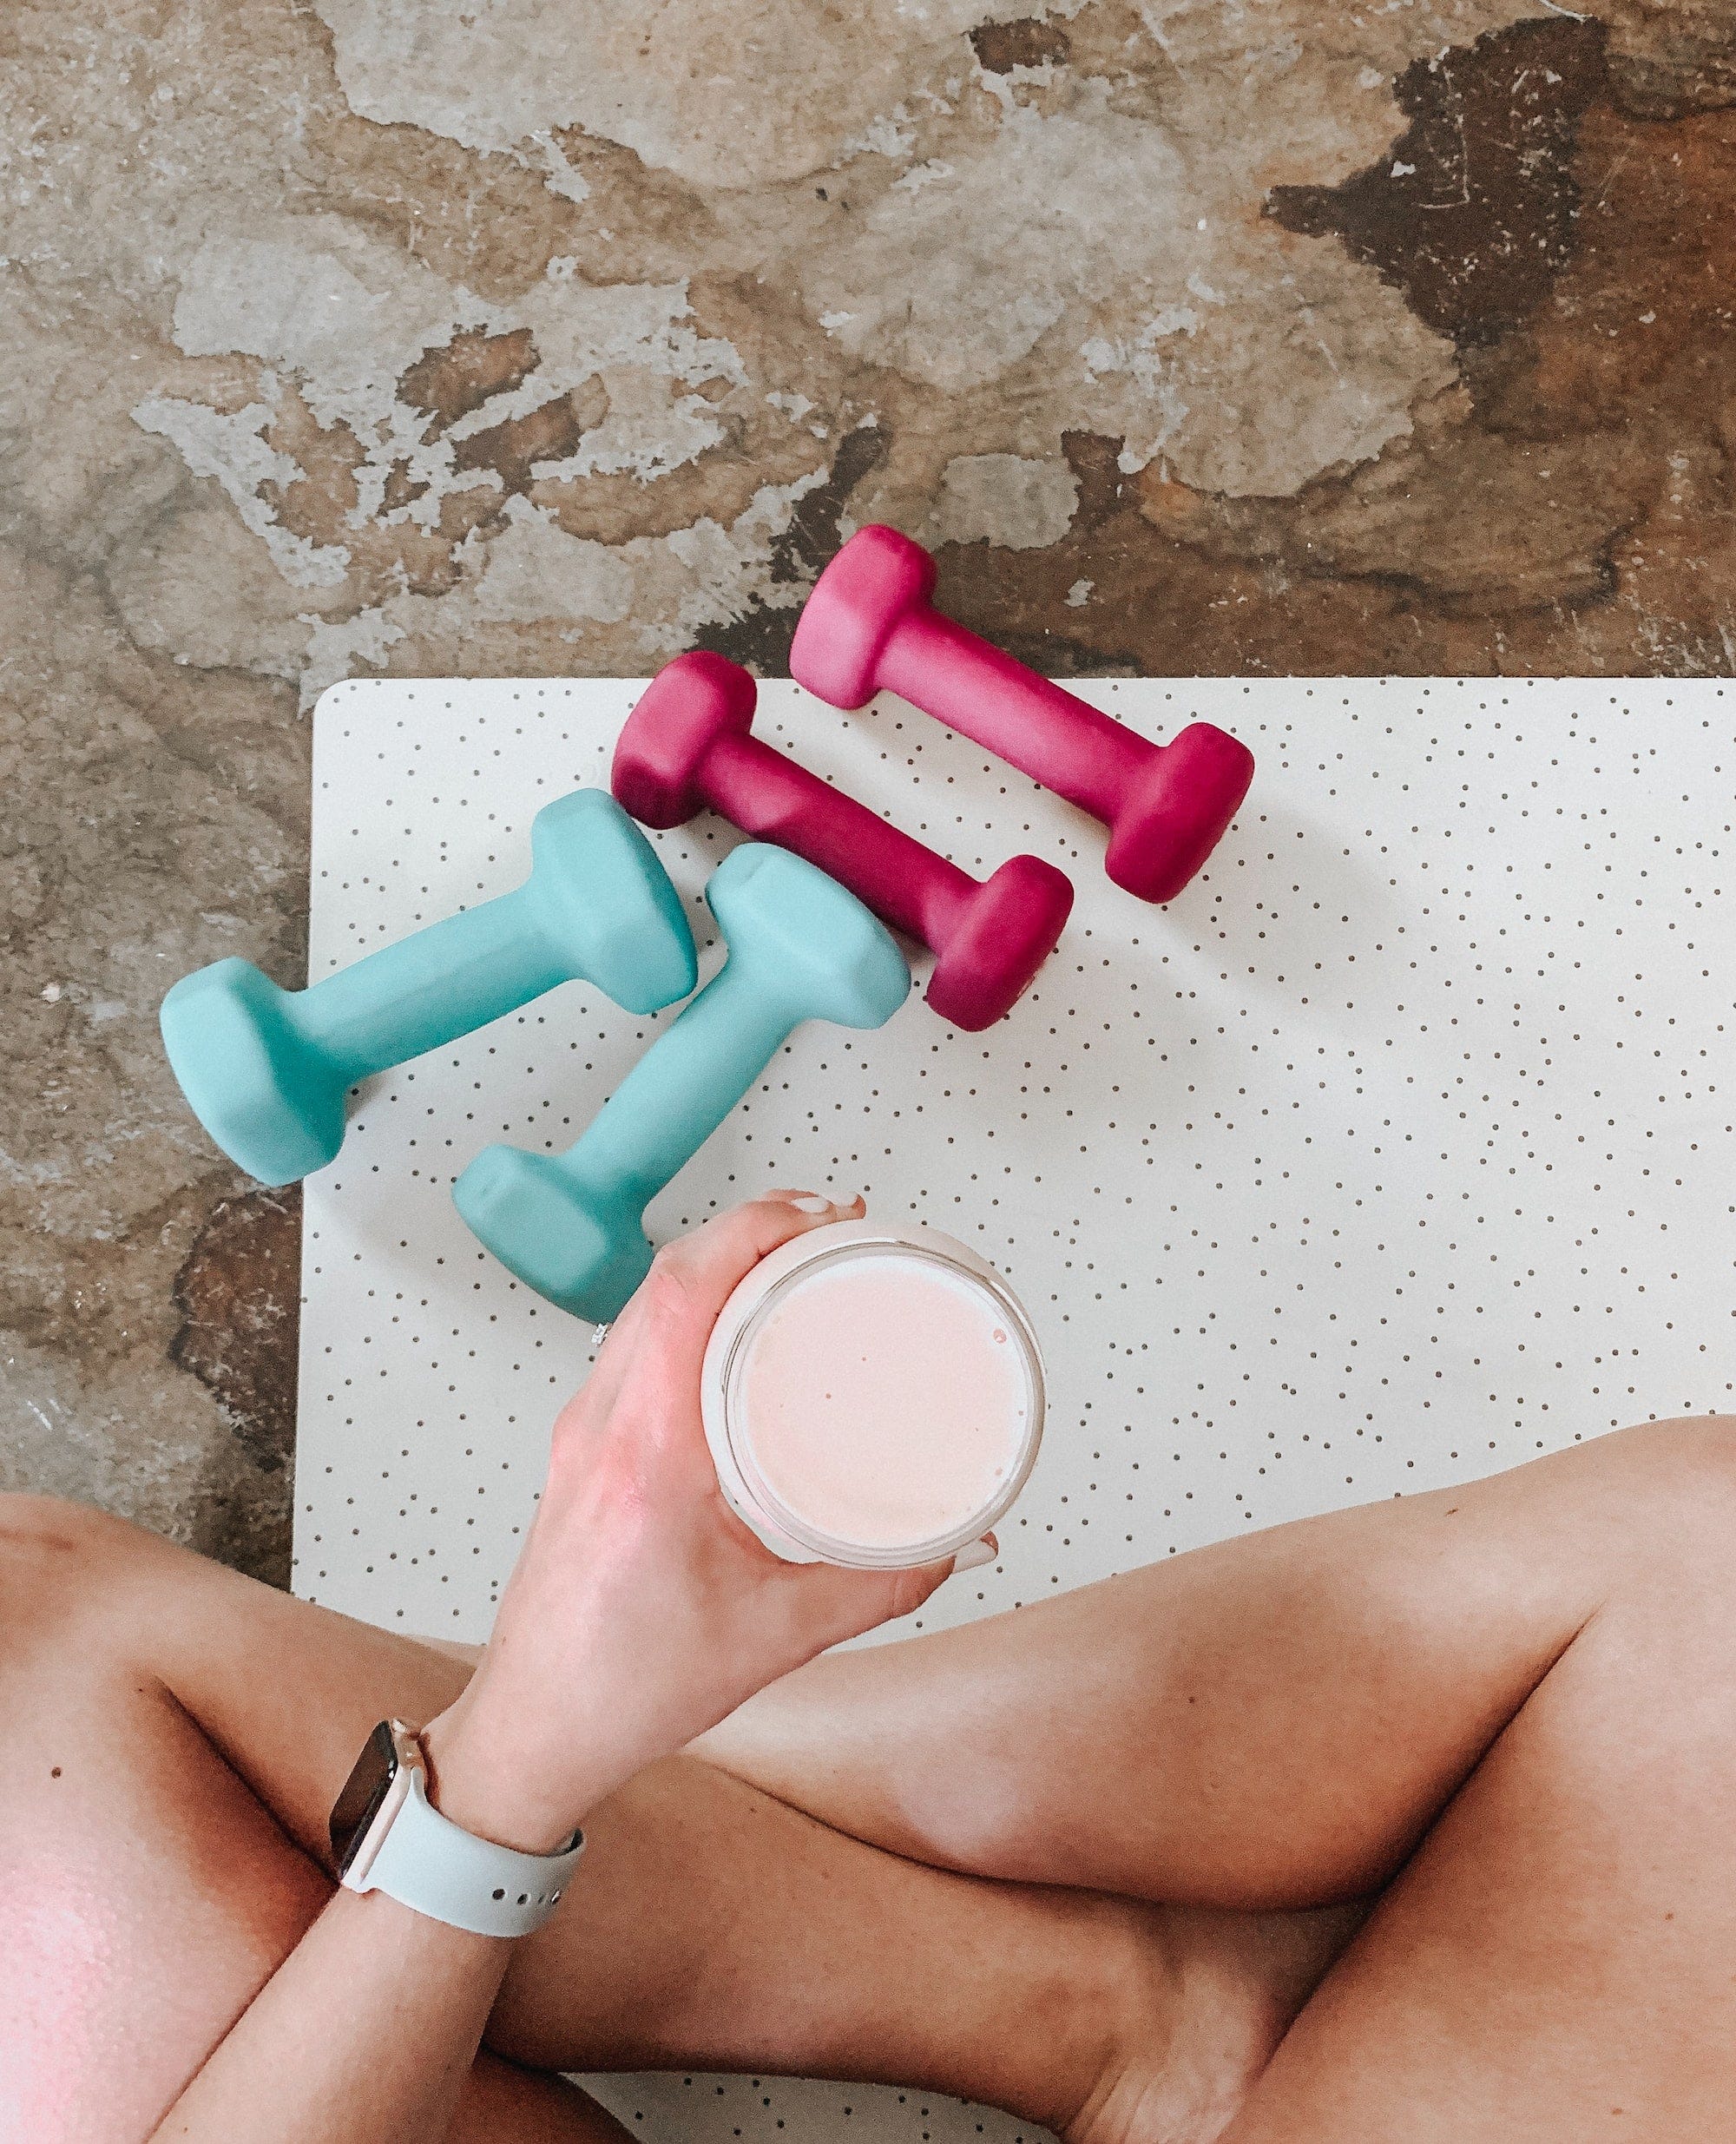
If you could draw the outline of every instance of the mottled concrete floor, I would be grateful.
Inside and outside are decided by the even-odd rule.
[[[696,641],[779,670],[803,591],[843,532],[878,516],[939,545],[947,601],[1050,670],[1729,672],[1735,664],[1736,8],[1730,0],[1440,0],[1359,9],[1310,0],[13,0],[0,18],[5,307],[0,313],[1,908],[8,951],[0,1039],[0,1481],[89,1496],[269,1576],[287,1570],[297,1201],[247,1189],[191,1127],[159,1057],[153,1015],[168,980],[231,950],[297,979],[304,920],[310,700],[345,673],[638,673]]]

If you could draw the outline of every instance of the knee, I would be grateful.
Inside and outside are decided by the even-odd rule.
[[[1736,1416],[1711,1414],[1649,1421],[1615,1432],[1598,1442],[1628,1469],[1655,1483],[1660,1490],[1714,1496],[1736,1493]]]
[[[1641,1563],[1702,1567],[1708,1556],[1736,1579],[1736,1557],[1730,1549],[1736,1538],[1736,1416],[1709,1415],[1650,1422],[1613,1433],[1582,1449],[1595,1457],[1608,1518]]]
[[[85,1601],[102,1589],[105,1578],[128,1565],[153,1538],[140,1529],[87,1505],[53,1496],[10,1492],[0,1494],[0,1597],[6,1601],[6,1621],[14,1628],[57,1612],[71,1601]]]
[[[14,1491],[0,1493],[0,1542],[7,1549],[24,1553],[72,1555],[82,1553],[102,1526],[111,1523],[92,1507],[56,1496]]]

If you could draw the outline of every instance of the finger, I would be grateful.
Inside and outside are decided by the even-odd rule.
[[[763,1194],[767,1200],[793,1204],[799,1211],[818,1214],[824,1211],[834,1218],[859,1218],[865,1211],[865,1200],[858,1194],[845,1199],[833,1194],[816,1193],[801,1187],[775,1187]]]
[[[606,1417],[641,1365],[648,1348],[683,1381],[697,1376],[699,1362],[720,1310],[733,1286],[760,1258],[784,1240],[831,1221],[858,1216],[864,1209],[859,1197],[843,1201],[794,1188],[773,1191],[763,1200],[733,1210],[660,1253],[649,1277],[612,1322],[581,1392],[584,1417],[595,1421]],[[706,1250],[704,1260],[692,1256],[694,1245]],[[716,1256],[720,1245],[727,1253],[727,1262]]]
[[[792,1238],[861,1212],[860,1200],[840,1202],[822,1194],[799,1193],[765,1198],[736,1208],[666,1246],[654,1261],[652,1276],[641,1293],[643,1315],[656,1318],[666,1336],[672,1327],[687,1336],[700,1352],[732,1291],[762,1259]]]
[[[954,1575],[990,1565],[998,1558],[999,1551],[997,1537],[991,1530],[961,1550],[954,1560],[952,1569]]]

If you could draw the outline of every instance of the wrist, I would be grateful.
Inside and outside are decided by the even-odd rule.
[[[542,1778],[540,1769],[507,1738],[492,1732],[465,1712],[463,1699],[428,1724],[421,1736],[429,1801],[449,1820],[477,1836],[523,1852],[542,1855],[560,1851],[580,1827],[595,1799],[581,1781],[562,1782],[558,1790]]]
[[[520,1731],[523,1721],[504,1719],[478,1700],[479,1683],[474,1683],[422,1731],[422,1756],[429,1779],[429,1799],[445,1818],[483,1838],[533,1856],[557,1852],[584,1824],[590,1812],[630,1775],[632,1765],[611,1766],[602,1736],[585,1753],[588,1763],[560,1762],[535,1738]]]

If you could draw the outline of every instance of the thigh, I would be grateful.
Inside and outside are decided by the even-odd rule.
[[[490,2049],[540,2071],[673,2066],[782,2070],[915,2084],[997,2101],[1054,2128],[1086,2098],[1101,2068],[1110,2009],[1138,2007],[1161,2029],[1170,1975],[1162,1917],[1076,1894],[973,1884],[849,1838],[707,1765],[680,1758],[641,1773],[593,1814],[582,1877],[552,1924],[517,1947],[487,2032]],[[125,1825],[152,1862],[136,1884],[139,1922],[169,1928],[171,1906],[196,1908],[192,1922],[127,1971],[144,1995],[187,1980],[174,1962],[195,1954],[207,1984],[181,2041],[202,2055],[289,1949],[330,1891],[322,1866],[326,1813],[369,1728],[386,1714],[425,1722],[462,1688],[470,1661],[299,1602],[99,1516],[44,1506],[36,1549],[52,1562],[48,1536],[59,1532],[79,1628],[58,1630],[48,1668],[76,1658],[125,1700],[105,1729],[132,1765],[161,1746],[163,1790]],[[595,2118],[548,2086],[503,2071],[490,2086],[579,2122]],[[237,1935],[276,1897],[279,1908],[247,1949]],[[199,1867],[220,1878],[201,1891]]]
[[[101,1596],[134,1544],[129,1534],[51,1507],[0,1508],[0,1716],[5,1720],[6,1764],[0,1770],[0,2136],[52,2144],[128,2144],[146,2135],[320,1911],[332,1886],[162,1682],[137,1664],[138,1629],[122,1644]],[[461,2144],[608,2144],[622,2134],[607,2114],[561,2080],[520,2071],[485,2053],[473,2067],[451,2134]],[[295,1708],[294,1683],[278,1682],[279,1702]]]
[[[474,2064],[457,2110],[441,2144],[625,2144],[629,2132],[581,2089],[562,2078],[516,2067],[483,2051]]]
[[[1614,1588],[1671,1567],[1683,1537],[1726,1538],[1736,1526],[1736,1423],[1704,1421],[1648,1426],[1590,1442],[1496,1477],[1269,1529],[958,1629],[823,1659],[757,1698],[696,1746],[707,1759],[859,1836],[909,1856],[976,1874],[1085,1886],[1221,1909],[1301,1908],[1368,1894],[1384,1884]]]
[[[1687,1552],[1675,1571],[1619,1590],[1574,1641],[1461,1789],[1293,2025],[1223,2144],[1503,2144],[1514,2137],[1562,2144],[1604,2136],[1693,2144],[1729,2138],[1736,2101],[1736,1712],[1728,1697],[1736,1665],[1736,1578],[1720,1553]]]

